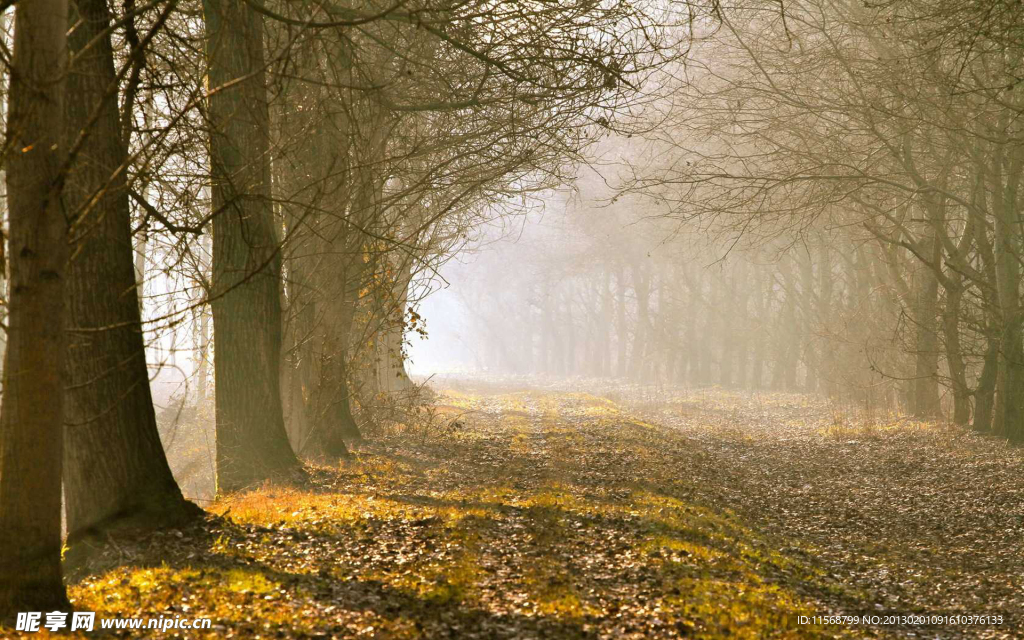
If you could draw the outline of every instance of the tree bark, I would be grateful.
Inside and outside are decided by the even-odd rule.
[[[212,303],[215,343],[216,424],[218,492],[235,491],[272,478],[288,475],[301,467],[287,440],[280,394],[280,361],[282,334],[280,292],[281,261],[270,198],[269,117],[264,72],[262,17],[240,0],[204,0],[209,87],[210,153],[213,211],[213,250]]]
[[[999,340],[989,337],[982,368],[975,391],[975,409],[972,429],[984,433],[990,432],[993,428],[995,391],[999,357]]]
[[[71,239],[75,250],[69,263],[65,295],[67,320],[64,472],[68,543],[118,527],[154,528],[177,525],[202,513],[201,509],[184,499],[168,465],[158,433],[150,389],[134,271],[129,202],[124,172],[129,153],[120,131],[113,53],[108,31],[110,16],[106,0],[77,0],[78,25],[70,34],[68,43],[75,61],[68,75],[67,92],[75,99],[66,101],[66,139],[71,143],[85,130],[89,137],[70,171],[64,192],[65,209],[72,217]]]
[[[343,270],[336,276],[342,283],[343,292],[326,286],[323,290],[327,295],[325,315],[319,325],[321,332],[320,344],[322,349],[321,356],[324,362],[323,373],[320,383],[320,392],[324,401],[316,424],[326,451],[330,456],[341,457],[346,455],[343,439],[361,440],[362,436],[355,421],[351,406],[351,388],[348,375],[349,345],[352,341],[352,331],[355,317],[357,292],[349,285],[348,270]],[[362,278],[356,277],[352,281],[359,282]]]
[[[36,0],[16,4],[11,88],[7,167],[11,288],[8,339],[0,415],[0,620],[9,620],[19,611],[69,610],[61,569],[61,479],[63,430],[64,292],[68,251],[66,218],[60,206],[61,166],[66,151],[60,147],[66,56],[67,0]]]
[[[963,276],[952,268],[949,273],[943,274],[940,283],[945,293],[945,304],[941,312],[944,349],[953,395],[953,422],[958,425],[968,425],[971,417],[970,392],[967,381],[967,368],[962,348],[960,323],[962,311],[962,300],[965,287]],[[974,246],[975,221],[972,215],[967,222],[963,236],[955,252],[951,252],[951,261],[962,262]]]
[[[209,323],[211,318],[205,304],[198,308],[198,330],[199,334],[197,358],[198,363],[196,372],[197,382],[197,404],[203,404],[207,401],[209,394],[208,388],[209,374],[210,330]]]
[[[982,288],[984,320],[984,336],[986,344],[982,369],[974,392],[975,400],[975,408],[972,429],[981,432],[990,432],[993,428],[995,412],[995,394],[1000,356],[1000,320],[996,264],[993,243],[985,224],[979,224],[976,236],[982,271],[986,281],[992,286]],[[984,190],[979,190],[979,197],[984,198]]]
[[[959,321],[961,310],[961,301],[963,290],[957,277],[957,282],[946,289],[946,305],[942,312],[942,320],[946,357],[953,393],[954,410],[953,415],[953,422],[958,425],[967,425],[970,420],[969,392],[966,380],[966,369],[963,357],[960,336]]]
[[[995,233],[996,241],[995,254],[1002,327],[1000,374],[997,378],[997,403],[996,414],[1000,433],[1011,440],[1024,441],[1024,348],[1024,310],[1021,305],[1020,222],[1017,208],[1019,184],[1024,170],[1024,153],[1018,149],[1006,153],[1000,143],[995,161],[999,166],[993,174],[995,185],[993,200],[996,205]]]
[[[939,282],[933,269],[941,265],[941,245],[936,235],[935,226],[942,224],[942,205],[928,200],[925,212],[931,225],[927,227],[921,243],[932,265],[920,266],[914,278],[913,318],[915,327],[914,350],[915,368],[911,411],[916,417],[928,419],[941,415],[941,409],[938,384],[939,341],[937,323]]]
[[[405,364],[406,360],[404,347],[406,326],[405,318],[408,310],[409,290],[413,276],[413,261],[409,256],[403,256],[393,267],[396,274],[392,292],[392,303],[379,338],[382,348],[381,358],[379,364],[381,373],[380,380],[381,391],[391,394],[407,394],[416,388],[406,372]]]

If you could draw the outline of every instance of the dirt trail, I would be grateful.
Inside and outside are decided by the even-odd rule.
[[[1009,450],[980,472],[982,442],[953,440],[926,430],[900,428],[863,447],[853,446],[867,435],[817,432],[822,407],[771,405],[726,396],[627,410],[605,397],[562,391],[460,392],[442,394],[437,415],[462,426],[453,435],[424,439],[411,432],[367,444],[352,463],[315,470],[312,487],[267,488],[219,502],[213,510],[227,517],[184,532],[169,532],[136,549],[120,549],[115,567],[80,580],[71,590],[80,607],[113,616],[142,611],[208,616],[219,626],[210,637],[523,638],[1016,637],[1012,626],[902,628],[801,624],[799,616],[929,612],[1019,615],[1020,540],[1002,540],[1001,551],[981,558],[930,526],[961,521],[947,499],[934,501],[951,513],[920,509],[924,497],[897,498],[898,491],[924,487],[932,473],[968,468],[943,495],[956,496],[964,477],[1008,478],[1021,457]],[[1005,493],[983,506],[982,514],[1019,514],[1019,493]],[[959,508],[977,506],[981,489],[960,499]],[[998,598],[983,605],[976,600],[982,586]],[[926,465],[947,445],[955,454]]]

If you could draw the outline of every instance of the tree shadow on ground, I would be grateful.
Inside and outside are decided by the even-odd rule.
[[[102,584],[106,601],[124,601],[136,615],[211,617],[214,637],[229,631],[240,638],[261,634],[282,637],[342,638],[361,636],[451,638],[593,638],[586,619],[563,619],[550,615],[525,615],[513,612],[496,613],[479,607],[460,595],[458,587],[440,581],[430,593],[399,587],[380,579],[356,576],[357,569],[328,555],[318,558],[290,571],[251,557],[249,550],[256,544],[283,544],[279,541],[268,542],[266,536],[272,532],[313,546],[345,544],[345,534],[322,534],[301,530],[241,526],[214,516],[203,523],[133,542],[111,540],[104,552],[92,555],[90,566],[77,568],[70,578],[82,586]],[[88,601],[75,603],[76,608],[99,611],[99,617],[127,616],[133,613],[98,606]]]

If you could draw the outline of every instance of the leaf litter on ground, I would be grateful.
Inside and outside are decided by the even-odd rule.
[[[176,632],[185,638],[648,638],[1015,637],[1022,621],[1023,453],[999,441],[941,425],[887,419],[881,424],[850,424],[825,403],[802,396],[611,387],[588,393],[576,385],[554,384],[508,391],[495,384],[459,384],[435,397],[436,405],[459,413],[463,428],[439,438],[383,437],[360,445],[352,461],[310,468],[308,485],[266,487],[222,498],[208,508],[212,517],[187,529],[161,532],[132,543],[115,544],[75,575],[69,589],[74,606],[107,617],[209,617],[215,626],[206,632]],[[801,615],[974,614],[1004,616],[1004,625],[837,625],[801,623]]]

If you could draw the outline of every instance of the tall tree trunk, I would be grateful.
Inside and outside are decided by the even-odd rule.
[[[577,334],[572,312],[574,292],[575,288],[571,280],[564,285],[569,289],[564,297],[565,305],[565,314],[564,325],[566,332],[563,369],[566,376],[572,376],[577,374],[576,364]]]
[[[1024,348],[1022,344],[1022,313],[1020,299],[1020,246],[1018,235],[1019,222],[1016,215],[1017,187],[1024,158],[1014,153],[1007,159],[1004,144],[997,144],[992,169],[990,173],[993,209],[995,213],[994,236],[994,254],[1000,315],[1000,358],[996,381],[995,429],[997,433],[1016,440],[1024,440],[1024,409],[1021,405],[1021,398],[1024,393]]]
[[[616,375],[620,378],[625,378],[628,372],[627,367],[628,330],[626,308],[627,300],[626,296],[627,288],[623,266],[620,264],[617,269],[616,278],[617,287],[616,298],[616,334],[617,338]]]
[[[553,293],[553,288],[549,282],[545,282],[542,303],[543,333],[544,339],[543,356],[545,364],[544,373],[550,375],[557,374],[557,367],[560,360],[558,356],[560,349],[559,338],[554,316],[554,309],[558,298]]]
[[[834,280],[831,253],[828,237],[819,237],[819,277],[817,307],[823,333],[826,337],[831,335],[832,329],[832,313]],[[819,374],[819,385],[824,387],[825,394],[830,397],[834,397],[837,393],[836,377],[837,359],[836,349],[829,345],[826,341],[822,349],[821,370]]]
[[[657,309],[653,331],[655,338],[655,351],[659,356],[656,360],[658,369],[654,380],[661,382],[668,382],[672,378],[678,354],[678,335],[676,329],[676,323],[678,319],[678,313],[670,292],[669,279],[663,276],[657,278],[655,290],[657,294]]]
[[[815,286],[814,267],[809,248],[805,254],[800,257],[800,298],[801,332],[803,336],[803,360],[805,367],[805,373],[804,390],[808,393],[815,393],[819,387],[820,362],[813,340],[815,324]]]
[[[527,308],[526,313],[527,317],[526,321],[522,322],[518,328],[518,336],[514,337],[515,342],[519,347],[521,355],[522,369],[524,373],[531,374],[536,372],[535,336],[532,306],[527,303]]]
[[[945,303],[941,311],[943,347],[953,393],[953,422],[958,425],[968,426],[971,417],[970,400],[970,392],[967,381],[967,368],[964,358],[961,340],[960,324],[964,286],[964,277],[954,268],[947,272],[941,271],[940,283],[945,293]],[[955,250],[950,252],[950,262],[958,263],[964,261],[974,245],[975,221],[972,214],[968,219],[962,238]],[[940,227],[936,232],[945,232]]]
[[[611,341],[613,318],[613,295],[611,289],[611,273],[610,269],[605,268],[601,274],[600,299],[601,310],[598,324],[597,341],[596,346],[598,357],[596,374],[602,378],[609,376],[611,357]]]
[[[287,313],[284,322],[284,340],[286,355],[282,357],[282,393],[287,432],[294,451],[303,456],[303,444],[309,436],[314,420],[311,409],[311,398],[315,385],[317,366],[314,354],[314,332],[316,312],[316,305],[310,294],[310,276],[306,268],[307,257],[298,257],[302,253],[317,254],[302,235],[295,233],[296,247],[289,257],[287,303]]]
[[[215,342],[216,427],[218,491],[235,491],[270,478],[284,476],[299,469],[299,462],[290,447],[283,422],[279,366],[282,336],[280,297],[280,255],[270,200],[269,119],[264,74],[262,17],[241,0],[203,0],[209,84],[210,153],[213,213],[213,255],[212,300]]]
[[[77,0],[77,27],[70,32],[68,45],[75,60],[67,79],[67,92],[75,99],[66,101],[66,139],[71,143],[94,121],[82,151],[70,171],[64,191],[65,210],[72,216],[71,238],[74,246],[65,289],[67,331],[64,470],[68,542],[119,527],[154,528],[175,525],[203,513],[201,509],[184,499],[168,465],[158,433],[150,389],[134,270],[128,193],[124,170],[129,154],[120,131],[113,53],[108,30],[110,16],[106,0]]]
[[[1000,358],[1000,319],[996,264],[993,243],[985,224],[981,223],[977,225],[976,241],[985,279],[991,286],[982,288],[982,309],[984,316],[984,336],[986,347],[983,359],[983,364],[974,393],[975,401],[975,410],[971,428],[980,432],[991,432],[995,415],[995,394]],[[979,198],[985,197],[983,188],[979,193]]]
[[[755,317],[756,336],[749,380],[749,385],[751,389],[757,390],[761,389],[764,376],[764,370],[766,338],[762,329],[765,325],[766,319],[766,311],[770,306],[770,300],[766,302],[766,290],[773,286],[773,281],[769,276],[765,282],[759,282],[753,278],[755,285],[753,310]]]
[[[325,303],[325,313],[317,327],[322,331],[321,339],[323,367],[320,388],[323,403],[317,416],[315,428],[323,449],[329,456],[343,457],[348,454],[344,447],[344,439],[360,441],[362,437],[352,412],[352,387],[349,382],[349,357],[358,296],[358,287],[351,284],[362,282],[362,274],[349,279],[350,270],[342,269],[336,278],[342,283],[342,290],[328,297]],[[328,286],[323,291],[333,291]]]
[[[197,357],[198,361],[196,376],[197,376],[197,396],[199,405],[205,403],[209,396],[208,386],[209,376],[210,327],[209,326],[210,316],[205,304],[198,307],[198,326],[199,336]]]
[[[942,313],[942,322],[945,351],[953,393],[954,410],[953,415],[953,422],[958,425],[967,425],[970,420],[969,392],[966,377],[966,368],[963,357],[960,336],[959,322],[961,310],[961,301],[963,290],[959,276],[952,276],[956,279],[946,290],[946,303]]]
[[[60,141],[63,118],[64,70],[66,58],[67,0],[36,0],[17,4],[8,132],[7,180],[8,184],[11,290],[7,348],[0,415],[0,620],[8,621],[19,611],[69,610],[61,570],[61,479],[63,428],[64,292],[68,251],[66,218],[60,206],[61,165],[64,154]]]
[[[727,389],[733,385],[733,364],[735,357],[735,298],[736,294],[734,274],[731,269],[726,272],[721,273],[721,279],[719,283],[719,303],[716,307],[716,311],[720,314],[718,337],[720,348],[719,384]]]
[[[650,297],[650,278],[640,261],[635,261],[632,266],[631,272],[637,307],[637,317],[632,348],[630,354],[630,377],[635,381],[642,382],[646,381],[646,377],[648,353],[648,344],[650,329],[649,311]]]
[[[682,342],[683,348],[683,362],[680,366],[680,381],[696,387],[699,364],[699,356],[697,330],[697,320],[700,309],[699,305],[700,297],[698,288],[689,275],[690,267],[684,267],[684,281],[686,289],[683,299],[685,317]]]
[[[351,257],[345,247],[349,237],[343,221],[350,193],[343,168],[347,165],[346,119],[334,118],[316,111],[282,113],[276,123],[283,144],[300,144],[289,163],[275,164],[276,180],[282,186],[286,224],[293,243],[288,262],[288,362],[282,363],[287,370],[288,424],[292,446],[302,457],[329,462],[349,455],[342,435],[358,431],[348,405],[349,386],[344,376],[352,308],[344,307],[347,287],[344,265]],[[286,103],[314,103],[322,98],[315,87],[294,80],[285,90]],[[294,54],[303,74],[314,75],[316,50],[311,42],[303,41]]]
[[[983,365],[980,373],[975,391],[975,410],[972,428],[980,432],[990,432],[993,428],[995,396],[997,373],[999,365],[999,349],[1000,343],[998,339],[987,337],[988,344],[983,359]]]
[[[713,291],[714,284],[708,283],[707,290],[705,294],[704,278],[698,278],[696,289],[700,295],[699,307],[703,321],[700,331],[695,337],[698,345],[698,371],[697,380],[699,386],[706,386],[712,384],[713,380],[712,374],[713,358],[712,346],[717,318],[714,312]]]
[[[396,266],[395,282],[392,290],[393,308],[389,310],[389,315],[382,333],[381,340],[383,347],[382,390],[388,393],[410,393],[415,387],[406,370],[405,346],[406,318],[408,310],[409,290],[413,276],[413,260],[409,257],[403,257]]]
[[[914,351],[915,367],[911,411],[918,418],[934,418],[941,414],[938,380],[939,342],[937,321],[938,315],[938,297],[939,283],[933,268],[938,268],[941,263],[941,245],[937,237],[936,227],[942,224],[942,205],[928,200],[925,213],[928,217],[930,224],[926,229],[922,243],[931,265],[921,265],[914,277],[913,317],[915,328]]]
[[[0,71],[0,123],[6,123],[8,119],[9,77],[10,68]],[[9,300],[9,275],[7,271],[7,259],[0,260],[0,294],[5,300]],[[0,12],[0,42],[9,48],[11,44],[6,36],[8,16],[6,12]],[[7,338],[6,332],[0,331],[0,367],[6,355]],[[8,219],[8,204],[6,198],[0,198],[0,224]],[[6,171],[4,163],[0,162],[0,183],[6,184]],[[0,323],[7,324],[7,305],[0,309]],[[0,237],[0,247],[2,247],[4,240]]]
[[[781,329],[778,336],[778,346],[774,366],[772,387],[777,390],[795,391],[799,353],[799,346],[794,332],[797,322],[796,286],[791,267],[787,261],[783,260],[778,266],[783,277],[783,305],[780,319]]]
[[[741,262],[733,267],[733,281],[739,280],[739,284],[733,286],[736,293],[736,306],[734,312],[738,326],[736,341],[736,367],[735,384],[738,388],[745,389],[748,385],[747,379],[750,348],[750,340],[752,333],[750,327],[748,306],[750,294],[748,264]]]

